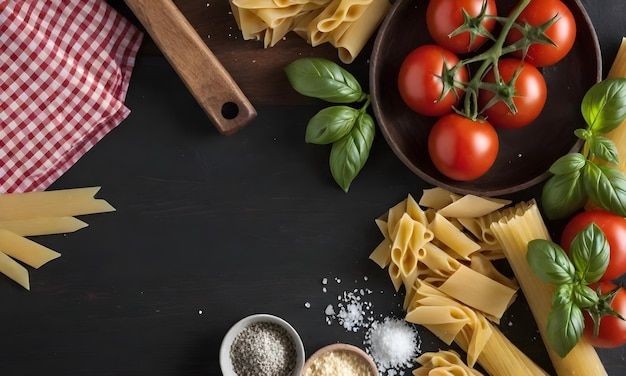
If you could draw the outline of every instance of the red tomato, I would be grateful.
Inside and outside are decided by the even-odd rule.
[[[483,0],[430,0],[428,4],[426,16],[428,29],[431,36],[437,44],[457,54],[463,54],[474,51],[484,44],[488,39],[486,36],[476,33],[472,41],[472,35],[468,30],[450,37],[455,30],[464,25],[464,20],[463,9],[472,18],[477,17],[481,12],[483,4]],[[484,17],[478,25],[491,33],[494,28],[496,22],[495,18],[497,12],[495,0],[487,0],[486,4],[485,15],[490,17]]]
[[[598,336],[594,338],[594,324],[589,314],[585,311],[584,317],[585,319],[585,326],[583,334],[586,339],[595,347],[608,348],[614,348],[626,344],[626,322],[618,317],[614,316],[603,316],[600,321]],[[622,288],[620,288],[609,306],[616,312],[619,313],[622,317],[626,317],[626,291]],[[602,294],[609,292],[618,286],[607,282],[601,282],[599,283]],[[592,289],[596,290],[597,285],[589,285]]]
[[[529,48],[524,60],[536,66],[546,66],[554,64],[566,56],[572,47],[576,38],[576,23],[573,15],[566,5],[562,2],[558,0],[532,0],[528,5],[521,13],[516,22],[521,25],[528,24],[534,26],[539,26],[557,16],[557,21],[550,26],[545,32],[545,35],[557,45],[555,46],[548,44],[532,44]],[[516,28],[512,28],[506,39],[508,45],[522,38],[522,34]],[[522,51],[517,51],[513,54],[520,59],[522,56]]]
[[[439,116],[451,112],[453,107],[458,104],[462,95],[462,89],[453,86],[455,81],[460,82],[466,82],[468,78],[468,73],[465,65],[457,70],[452,78],[443,76],[444,64],[449,69],[455,66],[459,60],[455,54],[441,47],[434,45],[425,45],[415,49],[406,57],[401,66],[398,77],[398,85],[400,94],[405,103],[417,113],[428,116]],[[451,88],[442,96],[445,87]]]
[[[602,231],[605,235],[610,248],[610,256],[608,268],[600,281],[611,281],[619,277],[626,272],[626,218],[620,216],[603,210],[591,210],[579,213],[568,222],[563,231],[560,244],[564,250],[569,251],[570,246],[575,236],[591,223],[595,223]]]
[[[499,100],[482,112],[493,126],[500,128],[519,128],[527,125],[537,118],[543,109],[547,96],[547,87],[544,77],[537,68],[518,59],[508,58],[499,60],[498,69],[503,84],[497,91],[498,96],[511,99],[517,110],[514,114],[504,101]],[[479,108],[484,109],[497,94],[492,91],[481,89],[478,97]],[[496,83],[494,70],[490,69],[485,76],[482,81],[488,83]],[[513,92],[507,83],[513,84]],[[519,75],[515,76],[519,69]]]
[[[486,121],[477,121],[467,118],[456,113],[451,113],[441,117],[433,126],[429,134],[428,145],[429,154],[436,168],[444,175],[454,180],[467,181],[475,179],[486,173],[495,161],[499,147],[499,143],[497,134],[493,127]]]

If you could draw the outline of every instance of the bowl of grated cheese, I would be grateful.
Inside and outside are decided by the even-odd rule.
[[[365,376],[380,376],[376,365],[372,358],[363,350],[353,345],[341,343],[337,343],[323,347],[310,356],[305,363],[302,372],[302,376],[350,376],[354,375]]]

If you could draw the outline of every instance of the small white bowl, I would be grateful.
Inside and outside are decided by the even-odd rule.
[[[379,376],[379,372],[374,361],[367,353],[357,346],[343,343],[336,343],[325,346],[318,350],[309,357],[305,363],[302,372],[303,376],[316,360],[332,352],[343,352],[350,353],[360,360],[369,371],[372,376]]]
[[[268,314],[256,314],[246,317],[234,324],[226,334],[221,344],[219,357],[221,369],[223,376],[239,376],[235,373],[233,364],[230,355],[230,351],[232,343],[240,332],[247,327],[252,324],[260,322],[265,322],[279,325],[286,330],[294,344],[296,352],[296,363],[293,372],[291,376],[300,376],[301,374],[305,359],[305,352],[302,340],[296,330],[286,321],[276,316]]]

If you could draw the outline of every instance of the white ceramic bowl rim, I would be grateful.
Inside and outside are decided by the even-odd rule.
[[[236,336],[245,328],[251,324],[259,322],[265,322],[277,324],[284,328],[290,336],[295,346],[296,352],[296,363],[292,376],[300,376],[301,374],[305,359],[305,352],[302,340],[293,326],[283,319],[274,315],[268,314],[253,314],[242,319],[235,323],[228,331],[223,339],[220,347],[219,360],[221,369],[223,376],[238,376],[235,372],[230,356],[230,348]]]

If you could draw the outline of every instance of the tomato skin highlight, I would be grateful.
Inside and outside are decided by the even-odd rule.
[[[558,20],[547,29],[544,33],[557,45],[541,44],[532,44],[528,49],[525,61],[538,67],[553,65],[565,57],[572,47],[575,41],[577,31],[574,16],[567,6],[561,0],[532,0],[521,13],[516,22],[521,25],[527,23],[533,26],[538,26],[543,24],[558,14]],[[506,44],[510,44],[521,39],[522,35],[517,29],[512,28],[506,39]],[[522,58],[522,51],[517,51],[512,54],[518,58]]]
[[[442,93],[444,89],[444,83],[441,77],[445,63],[448,68],[452,68],[460,60],[455,54],[437,45],[424,45],[417,48],[407,55],[402,64],[398,76],[398,89],[403,100],[413,111],[426,116],[440,116],[450,112],[459,102],[463,92],[459,87],[448,91],[442,98]],[[462,67],[455,72],[454,79],[459,82],[468,82],[468,72],[466,67]]]
[[[434,41],[439,45],[457,54],[465,54],[474,51],[483,45],[489,38],[477,34],[470,46],[470,32],[464,32],[451,37],[448,35],[464,24],[463,9],[472,17],[476,17],[480,14],[484,0],[430,0],[428,4],[426,15],[427,26],[430,34]],[[497,16],[497,10],[495,0],[487,0],[486,15],[493,16]],[[492,32],[495,26],[496,22],[494,18],[486,18],[480,23],[487,31]]]
[[[436,168],[444,175],[454,180],[463,181],[473,180],[485,174],[494,163],[498,152],[499,146],[498,136],[494,128],[486,121],[478,121],[467,118],[456,113],[451,113],[441,117],[433,126],[430,132],[428,142],[428,148],[431,159]]]
[[[570,246],[575,236],[591,223],[595,223],[602,231],[606,237],[610,248],[610,255],[608,268],[600,280],[609,282],[618,278],[626,272],[626,218],[604,210],[588,210],[580,213],[574,216],[566,225],[562,232],[560,244],[565,251],[569,251]]]
[[[512,58],[503,58],[498,63],[498,69],[504,83],[508,83],[514,76],[517,70],[521,69],[514,85],[515,91],[513,102],[518,112],[513,114],[505,102],[499,101],[482,112],[494,127],[498,128],[509,129],[520,128],[528,125],[538,117],[544,108],[547,96],[547,86],[544,78],[541,72],[535,67],[518,59]],[[478,98],[479,108],[483,109],[496,94],[491,91],[481,89]],[[496,82],[494,70],[490,69],[483,79],[483,82],[492,83]]]
[[[614,348],[626,344],[626,321],[614,316],[605,316],[600,319],[600,323],[598,336],[594,337],[593,329],[594,325],[593,321],[588,313],[584,311],[585,327],[583,333],[586,340],[593,346],[603,348]],[[626,291],[621,287],[610,304],[612,309],[624,317],[626,317]],[[608,282],[600,282],[599,284],[602,294],[607,293],[618,286]],[[589,286],[596,291],[598,284],[593,284]]]

